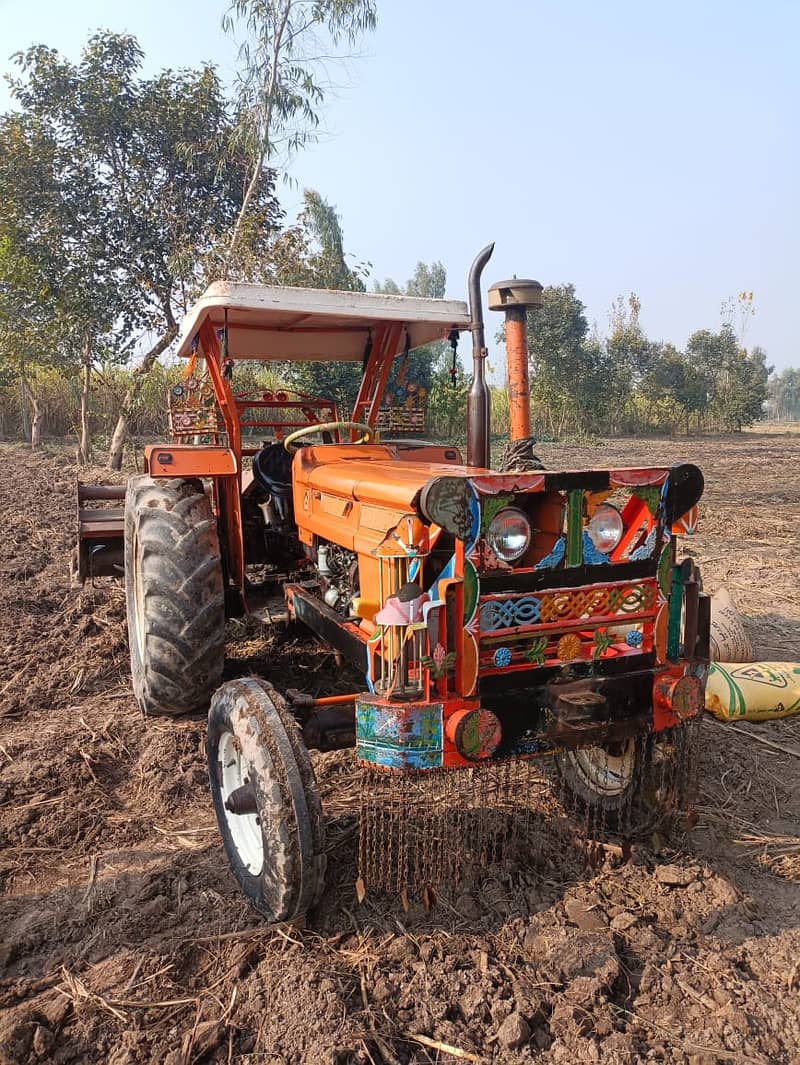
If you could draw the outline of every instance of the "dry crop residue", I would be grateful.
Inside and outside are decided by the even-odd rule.
[[[3,445],[0,523],[0,1063],[278,1063],[581,1062],[793,1062],[800,1043],[800,721],[743,727],[788,749],[774,750],[710,721],[705,724],[698,822],[686,837],[641,845],[626,865],[610,850],[602,868],[587,869],[579,839],[543,825],[540,844],[524,868],[511,863],[483,869],[442,895],[431,913],[377,895],[358,906],[353,882],[358,778],[349,754],[316,757],[329,824],[329,889],[305,928],[266,928],[234,889],[219,842],[207,790],[202,720],[143,721],[130,694],[122,589],[112,580],[71,591],[67,569],[74,528],[74,469],[64,448],[48,447],[36,454]],[[749,435],[693,441],[615,441],[598,448],[543,446],[540,453],[555,467],[696,460],[706,471],[707,489],[699,534],[690,542],[711,590],[726,582],[745,613],[758,655],[800,660],[800,555],[800,438]],[[329,655],[297,630],[271,639],[251,624],[232,622],[229,676],[258,672],[278,686],[322,692],[342,684]]]

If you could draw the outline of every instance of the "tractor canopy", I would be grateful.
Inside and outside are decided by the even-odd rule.
[[[372,352],[385,345],[388,357],[447,337],[451,332],[470,328],[470,315],[463,301],[360,292],[322,290],[294,287],[276,287],[246,283],[214,282],[183,319],[178,355],[188,357],[194,352],[203,323],[208,322],[227,340],[223,354],[232,359],[299,361],[366,361]]]

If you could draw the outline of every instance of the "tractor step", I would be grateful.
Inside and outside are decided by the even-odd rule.
[[[73,579],[78,583],[82,583],[88,578],[103,576],[121,577],[124,567],[123,545],[124,541],[124,508],[112,505],[125,499],[126,485],[93,485],[77,483],[77,550],[74,554],[71,567]]]

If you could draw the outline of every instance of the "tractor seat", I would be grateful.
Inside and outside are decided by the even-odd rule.
[[[291,481],[292,457],[285,449],[282,443],[275,442],[264,445],[253,457],[252,468],[255,482],[269,495],[287,498],[291,495],[292,487]]]

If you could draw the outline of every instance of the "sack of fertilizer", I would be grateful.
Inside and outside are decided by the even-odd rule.
[[[800,714],[800,662],[766,662],[724,663],[712,662],[709,669],[705,698],[705,708],[721,721],[746,720],[761,721]]]
[[[712,661],[743,663],[752,661],[753,657],[752,643],[746,633],[741,618],[729,592],[723,586],[711,598],[710,657]]]

